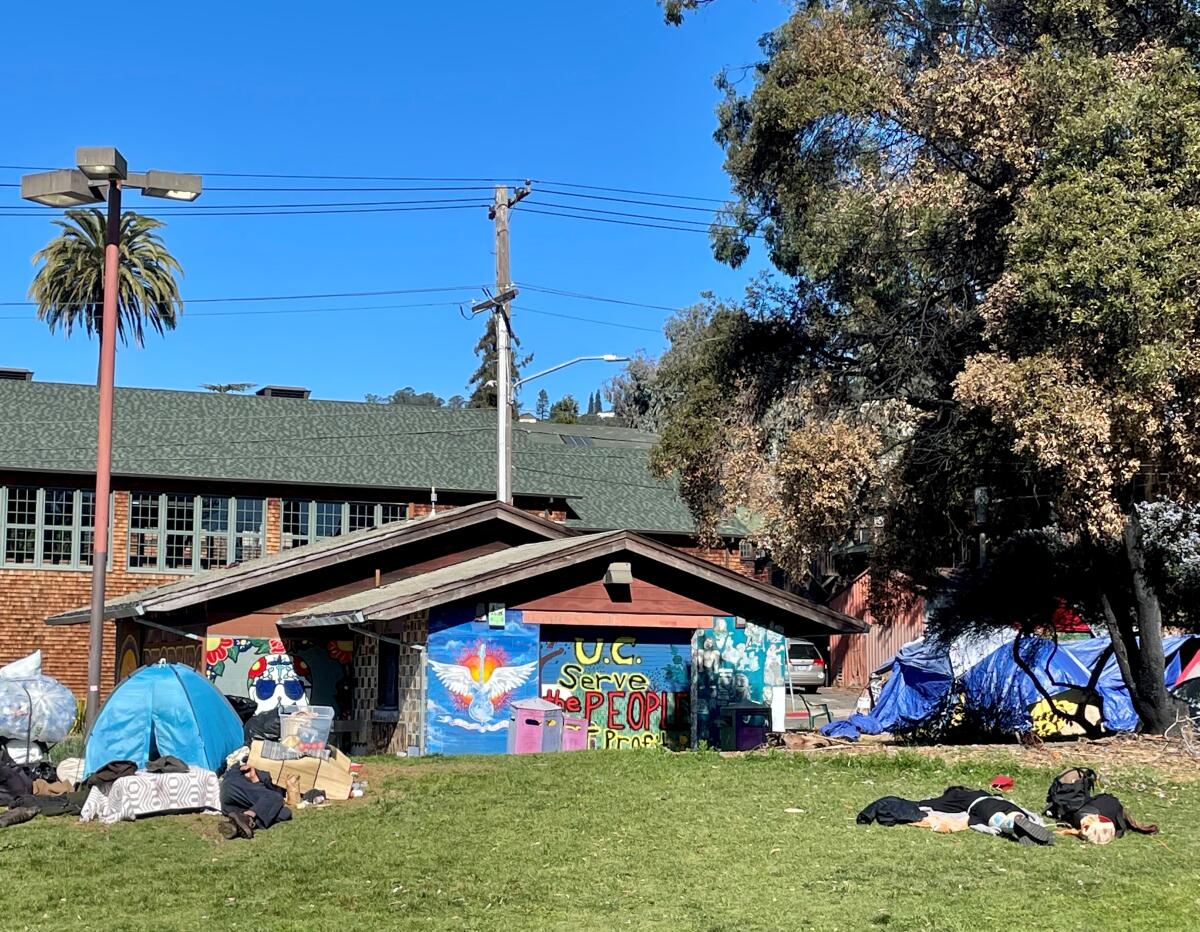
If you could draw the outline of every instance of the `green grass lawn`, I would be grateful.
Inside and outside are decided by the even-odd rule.
[[[1120,773],[1105,781],[1139,819],[1160,823],[1159,839],[1131,835],[1101,849],[1060,837],[1054,848],[1028,848],[970,832],[946,837],[911,828],[858,827],[853,817],[865,803],[887,793],[919,798],[950,784],[982,785],[999,771],[1016,776],[1015,800],[1039,806],[1052,772],[1020,768],[1012,758],[951,765],[920,757],[774,755],[725,758],[709,753],[585,752],[541,757],[367,762],[369,797],[303,813],[249,841],[225,842],[215,834],[215,817],[177,816],[102,827],[44,818],[0,832],[0,927],[7,929],[245,929],[486,929],[490,930],[717,929],[1176,930],[1200,925],[1200,783],[1177,785],[1149,771]]]

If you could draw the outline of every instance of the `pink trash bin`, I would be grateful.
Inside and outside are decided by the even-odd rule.
[[[511,705],[507,744],[507,753],[524,754],[558,751],[562,748],[563,718],[561,707],[552,702],[538,698],[515,700]]]
[[[563,716],[562,728],[561,750],[565,751],[584,750],[588,748],[588,720],[582,717],[570,716]]]

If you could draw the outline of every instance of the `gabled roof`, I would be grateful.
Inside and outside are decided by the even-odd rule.
[[[498,520],[553,540],[574,536],[579,532],[497,501],[490,501],[442,512],[438,514],[350,533],[291,549],[233,566],[207,570],[172,583],[151,587],[106,601],[105,618],[129,618],[152,612],[169,612],[291,577],[489,521]],[[88,621],[88,608],[80,608],[48,618],[47,624],[76,624]]]
[[[728,611],[732,614],[793,621],[792,627],[806,628],[807,632],[854,633],[868,630],[866,623],[630,531],[616,531],[522,545],[339,598],[281,618],[280,629],[389,620],[446,603],[467,599],[532,580],[585,561],[629,555],[681,575],[707,604],[735,604],[741,608],[756,606],[758,611]],[[721,594],[715,601],[711,593]]]
[[[460,409],[118,387],[115,391],[113,469],[116,476],[337,487],[346,489],[441,490],[483,495],[495,490],[495,410]],[[648,458],[654,434],[604,425],[522,424],[513,424],[515,494],[567,500],[577,526],[590,529],[634,527],[648,532],[691,533],[695,525],[674,484],[651,475]],[[0,380],[0,470],[87,475],[94,471],[97,393],[91,385]],[[739,525],[733,521],[726,531],[739,535]]]

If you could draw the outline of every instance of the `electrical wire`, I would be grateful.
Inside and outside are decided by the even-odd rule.
[[[463,291],[478,291],[490,285],[467,284],[466,285],[427,287],[423,288],[331,293],[319,293],[287,295],[244,296],[201,298],[184,298],[184,304],[211,303],[232,303],[295,300],[316,300],[334,298],[346,298],[369,297]],[[0,302],[0,306],[34,306],[38,302],[28,301]],[[78,306],[86,306],[93,302],[78,302]]]
[[[478,206],[488,206],[477,197],[453,198],[348,201],[286,203],[242,203],[220,204],[195,204],[184,207],[167,207],[166,210],[177,212],[200,210],[269,209],[357,207],[407,205],[470,204]],[[45,208],[38,205],[0,205],[0,210],[25,210],[44,213]],[[161,213],[156,209],[155,214]]]
[[[726,199],[631,189],[620,188],[542,179],[533,179],[533,184],[543,184],[558,187],[569,187],[587,190],[608,191],[625,194],[629,194],[716,203],[721,204],[725,203]]]
[[[522,303],[514,305],[516,311],[582,322],[661,335],[661,330],[655,328],[645,327],[613,321],[604,320],[561,313],[534,308]]]
[[[428,212],[465,209],[476,209],[491,206],[483,201],[472,204],[450,205],[419,207],[347,208],[325,210],[308,209],[304,210],[224,210],[221,205],[213,205],[218,208],[207,212],[182,208],[171,208],[155,211],[155,216],[184,217],[243,216],[334,215],[376,213],[392,213],[414,211],[424,211]],[[15,217],[38,218],[43,214],[33,213],[0,212],[0,217]]]
[[[613,224],[665,230],[679,232],[708,233],[710,228],[703,228],[685,227],[610,218],[580,214],[560,213],[519,205],[513,210],[520,210],[524,213]]]

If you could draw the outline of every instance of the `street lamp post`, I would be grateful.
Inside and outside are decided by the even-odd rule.
[[[77,168],[27,175],[21,179],[21,197],[51,207],[71,207],[107,201],[99,377],[98,422],[88,664],[88,691],[85,710],[85,734],[89,733],[98,711],[102,662],[105,587],[109,540],[113,404],[119,285],[121,187],[139,188],[147,195],[191,202],[201,195],[200,175],[163,172],[128,173],[125,158],[114,147],[83,147],[76,151]]]
[[[509,430],[515,390],[527,383],[541,377],[578,363],[588,361],[599,361],[611,363],[629,361],[629,357],[612,354],[580,356],[555,365],[526,377],[515,381],[501,382],[498,386],[498,400],[499,416],[498,429],[501,440],[499,447],[502,451],[498,468],[497,500],[512,504],[512,444],[503,442],[504,432]],[[487,384],[495,384],[490,379]]]

